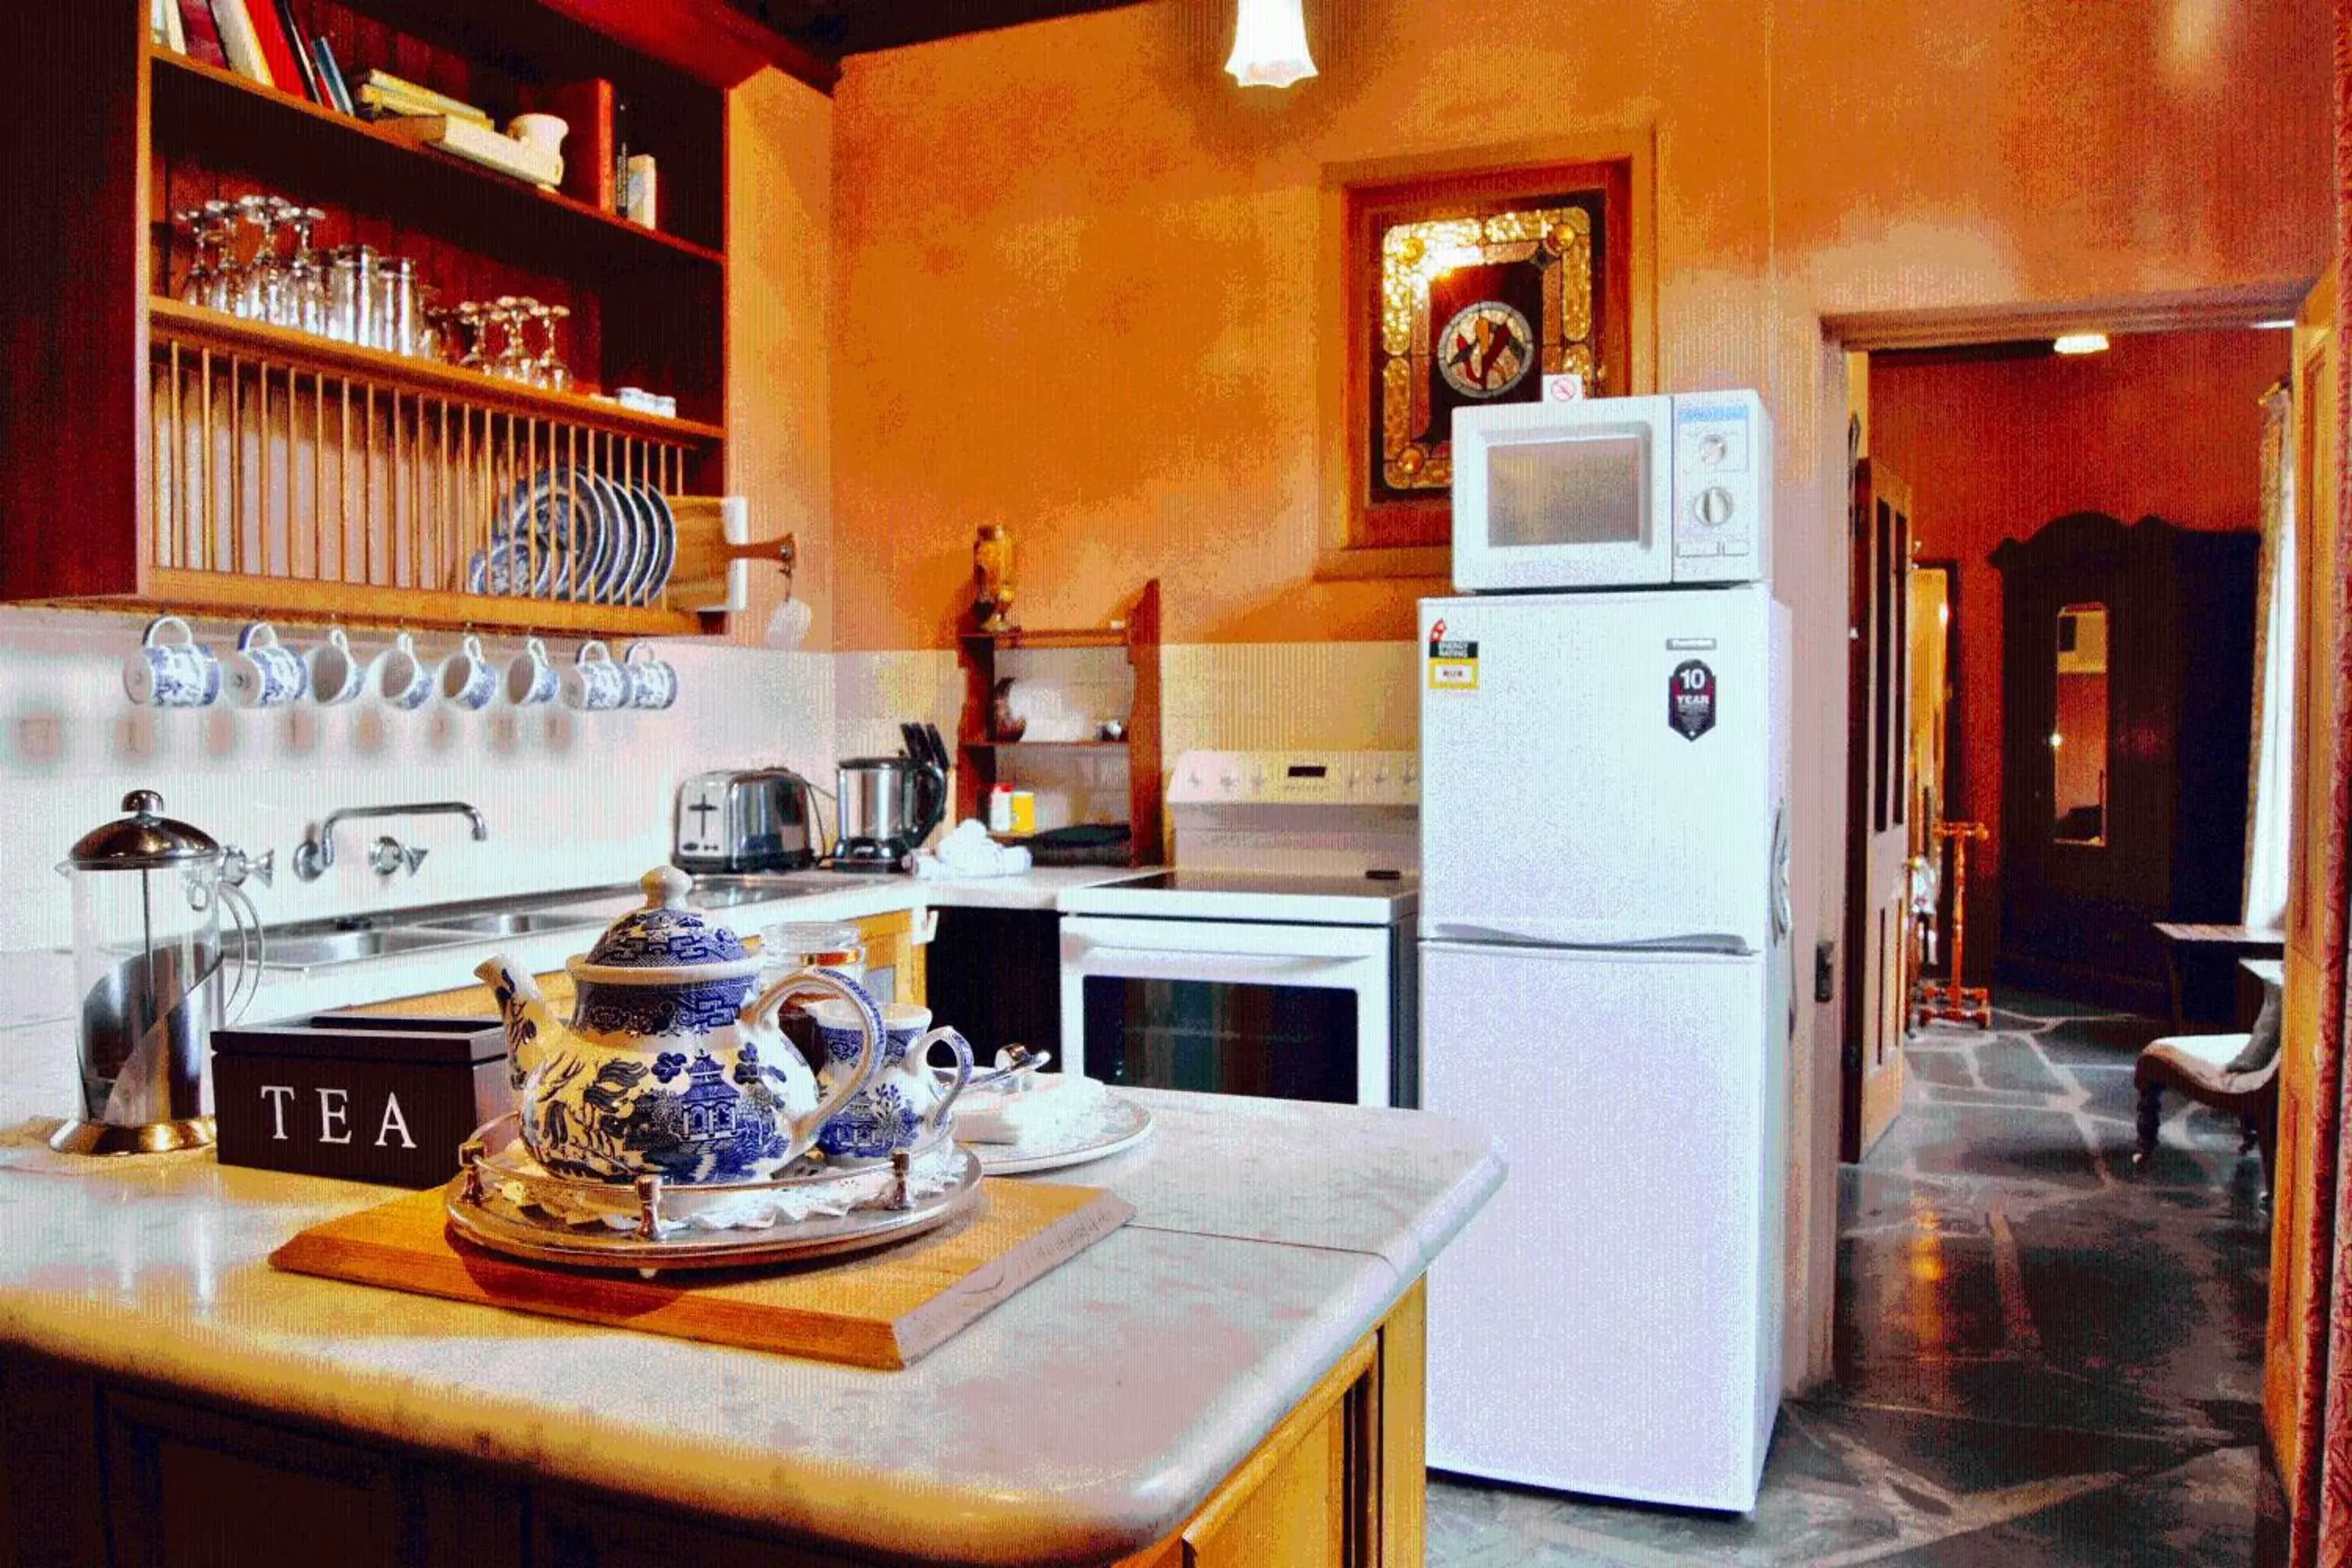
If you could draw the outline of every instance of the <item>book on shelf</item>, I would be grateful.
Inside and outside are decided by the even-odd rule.
[[[212,14],[229,68],[237,74],[266,87],[277,85],[246,0],[210,0]]]
[[[558,155],[527,145],[480,123],[445,115],[388,116],[375,121],[376,128],[415,143],[429,146],[544,188],[554,188],[562,178],[564,161]]]
[[[307,83],[295,56],[291,36],[286,30],[275,0],[246,0],[247,13],[268,65],[273,85],[289,95],[306,96]]]
[[[357,110],[328,38],[321,35],[311,41],[310,51],[324,96],[322,100],[329,106],[347,115],[355,115]]]
[[[175,0],[182,24],[183,51],[191,58],[205,64],[226,69],[228,65],[219,32],[206,0]]]
[[[290,0],[274,0],[273,9],[278,26],[273,38],[265,38],[265,45],[271,49],[274,70],[278,49],[282,49],[293,73],[292,79],[311,101],[323,104],[328,102],[317,77],[316,69],[293,12]]]
[[[156,46],[184,56],[189,51],[178,0],[151,0],[150,12],[151,42]]]
[[[379,68],[362,74],[355,95],[360,104],[384,115],[446,116],[491,127],[493,119],[485,110],[401,79]]]

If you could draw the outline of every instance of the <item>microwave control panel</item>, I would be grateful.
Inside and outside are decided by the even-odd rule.
[[[1769,579],[1769,521],[1772,431],[1759,397],[1751,391],[1676,395],[1673,401],[1674,581],[1680,582],[1731,582]]]

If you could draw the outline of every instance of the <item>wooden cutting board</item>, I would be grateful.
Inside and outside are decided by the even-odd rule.
[[[882,1370],[908,1366],[1032,1282],[1128,1222],[1133,1206],[1101,1188],[988,1179],[981,1203],[934,1232],[867,1254],[774,1268],[657,1277],[570,1270],[505,1258],[451,1236],[445,1213],[446,1188],[430,1189],[307,1228],[270,1256],[279,1269],[601,1324]]]

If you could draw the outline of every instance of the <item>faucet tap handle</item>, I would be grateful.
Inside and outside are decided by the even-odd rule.
[[[377,837],[371,847],[368,864],[379,878],[388,878],[404,869],[413,877],[429,852],[421,847],[405,846],[388,835]]]
[[[224,847],[223,881],[230,886],[242,886],[250,879],[268,888],[274,884],[275,849],[253,857],[233,844]]]

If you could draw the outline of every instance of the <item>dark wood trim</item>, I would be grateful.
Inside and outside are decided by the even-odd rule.
[[[840,64],[719,0],[540,0],[544,5],[711,86],[730,89],[763,68],[773,67],[829,96],[840,78]]]
[[[150,168],[146,153],[150,103],[144,67],[146,5],[110,2],[14,5],[0,37],[0,77],[16,129],[11,161],[34,175],[10,203],[8,283],[0,289],[0,519],[7,542],[0,555],[0,599],[135,593],[142,587],[139,521],[150,476],[146,417],[148,346],[144,313],[132,306],[148,292]]]

